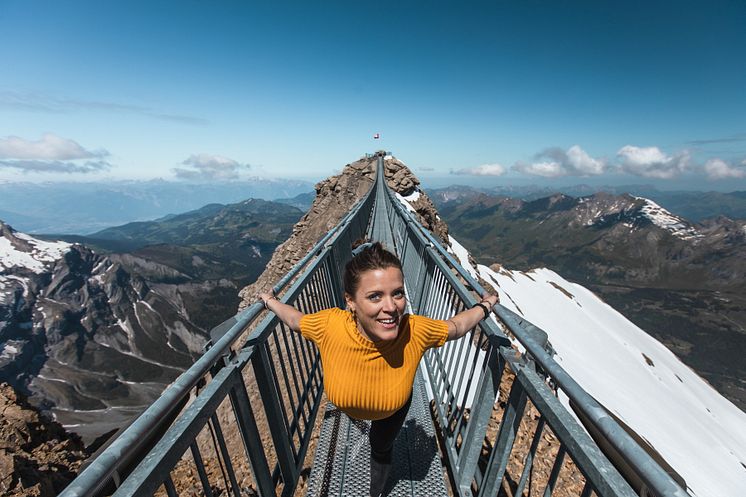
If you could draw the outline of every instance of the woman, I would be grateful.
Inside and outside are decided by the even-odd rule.
[[[401,261],[377,242],[364,244],[353,251],[353,258],[346,266],[343,280],[347,310],[332,308],[312,314],[304,314],[293,307],[282,303],[269,293],[259,294],[266,308],[272,311],[289,327],[316,343],[320,352],[324,373],[324,386],[328,399],[352,418],[372,420],[369,435],[371,449],[371,496],[379,496],[383,490],[391,464],[394,440],[402,425],[409,407],[416,370],[423,353],[429,348],[442,346],[446,341],[460,338],[489,315],[489,310],[499,301],[495,295],[485,295],[480,303],[444,321],[406,314],[406,300]]]

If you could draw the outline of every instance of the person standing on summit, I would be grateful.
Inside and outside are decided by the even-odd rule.
[[[274,313],[289,327],[315,343],[319,347],[324,373],[324,388],[330,401],[352,418],[372,421],[369,436],[371,451],[370,496],[377,497],[383,492],[392,463],[393,443],[401,428],[409,408],[415,375],[421,357],[427,349],[442,346],[446,341],[460,338],[489,315],[490,310],[499,301],[496,295],[485,295],[475,306],[444,321],[406,313],[406,300],[401,261],[377,242],[363,244],[353,250],[353,257],[345,268],[343,282],[347,309],[331,308],[312,314],[305,314],[290,305],[282,303],[269,293],[258,294],[266,308]]]

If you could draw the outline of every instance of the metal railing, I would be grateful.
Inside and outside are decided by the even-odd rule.
[[[434,402],[434,413],[456,492],[462,496],[492,496],[501,491],[506,495],[536,495],[533,482],[541,480],[540,495],[550,496],[557,488],[561,474],[565,477],[569,495],[630,496],[634,495],[683,496],[689,495],[634,440],[598,402],[580,387],[546,350],[546,333],[498,303],[493,309],[501,322],[485,319],[464,338],[428,352],[424,358]],[[452,257],[433,235],[419,224],[392,192],[388,190],[388,208],[397,247],[403,264],[406,284],[414,312],[435,318],[446,319],[476,303],[475,295],[485,294],[482,285]],[[558,391],[562,392],[621,455],[625,463],[644,484],[634,490],[610,462],[575,418],[558,400]],[[527,351],[520,358],[502,329],[509,331]],[[530,437],[530,443],[517,443],[518,434]],[[542,447],[545,438],[556,440],[552,448]]]
[[[314,345],[290,330],[272,313],[256,324],[264,309],[259,302],[213,329],[212,345],[194,365],[186,371],[134,422],[103,451],[62,493],[63,497],[106,495],[149,495],[161,491],[170,496],[179,494],[182,482],[193,481],[208,496],[224,491],[237,497],[251,490],[263,495],[291,495],[297,483],[322,397],[323,388],[320,358]],[[351,257],[351,242],[364,236],[370,220],[374,198],[374,187],[356,204],[337,226],[324,236],[295,267],[272,288],[277,295],[294,281],[280,299],[307,313],[342,304],[341,277],[344,266]],[[237,343],[252,325],[257,325],[243,343]],[[232,425],[236,437],[226,437],[226,425]]]
[[[113,493],[119,495],[179,494],[196,486],[208,497],[224,491],[235,496],[250,494],[290,496],[295,490],[322,399],[323,385],[319,354],[314,345],[288,329],[271,313],[257,324],[263,306],[255,304],[213,330],[213,346],[61,493],[66,497]],[[630,496],[636,494],[556,395],[560,389],[640,474],[647,488],[660,497],[687,495],[553,359],[541,344],[542,331],[498,304],[494,309],[500,321],[484,320],[464,338],[427,353],[423,360],[433,401],[432,407],[455,493],[460,496],[527,495],[549,495],[567,490],[575,495]],[[378,224],[383,201],[394,245],[402,261],[410,304],[414,312],[443,320],[474,304],[483,288],[407,210],[384,184],[382,162],[380,157],[376,184],[362,201],[299,262],[274,288],[277,294],[290,285],[280,299],[307,313],[343,304],[342,269],[351,256],[350,244],[370,230],[374,201],[378,201]],[[503,330],[509,331],[524,346],[527,353],[519,357]],[[253,331],[243,343],[237,341],[255,324]]]

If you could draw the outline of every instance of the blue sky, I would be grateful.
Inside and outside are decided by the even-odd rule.
[[[408,164],[425,184],[612,184],[651,183],[663,188],[746,189],[746,2],[391,2],[227,2],[45,2],[0,0],[0,181],[142,179],[233,180],[253,175],[321,179],[367,152],[384,147]]]

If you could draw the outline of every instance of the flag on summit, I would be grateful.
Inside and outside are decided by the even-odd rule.
[[[378,139],[380,138],[380,134],[379,133],[375,133],[373,136],[374,139]]]

